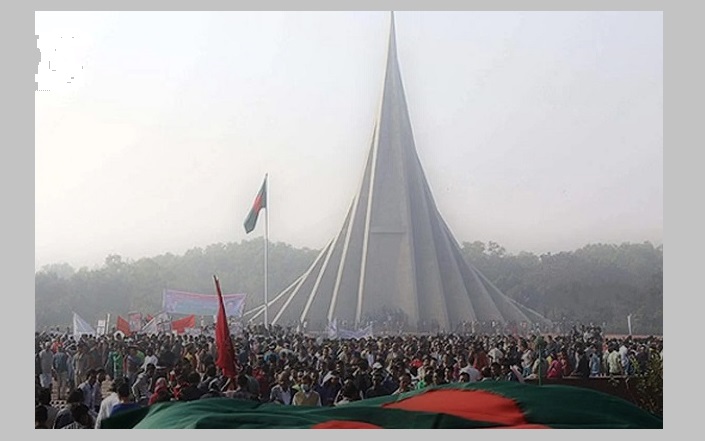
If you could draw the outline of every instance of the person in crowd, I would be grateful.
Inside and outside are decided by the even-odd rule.
[[[146,370],[138,374],[131,389],[136,402],[141,405],[146,405],[149,401],[151,394],[150,390],[151,386],[151,382],[157,367],[151,363],[146,366]]]
[[[86,379],[77,387],[83,391],[83,402],[88,408],[91,413],[96,414],[96,408],[99,407],[100,401],[96,404],[96,397],[99,392],[99,387],[97,381],[97,371],[93,369],[88,369],[86,372]]]
[[[606,372],[611,376],[617,376],[623,374],[623,364],[622,366],[620,355],[615,345],[609,345],[608,348],[608,353],[605,359],[606,365]]]
[[[647,370],[649,359],[649,355],[646,348],[646,345],[642,344],[638,344],[637,351],[635,355],[635,363],[636,367],[635,371],[639,374],[644,374]]]
[[[546,378],[551,379],[559,379],[563,377],[563,370],[562,366],[561,361],[558,354],[553,353],[550,355],[551,359],[547,372]]]
[[[333,370],[334,371],[329,371],[323,379],[322,384],[320,395],[321,396],[322,406],[333,406],[338,395],[342,387],[339,374],[337,371]]]
[[[586,378],[590,377],[590,362],[588,356],[582,346],[576,347],[576,361],[575,368],[570,375],[575,377]]]
[[[411,377],[409,373],[405,373],[400,376],[399,386],[391,395],[398,395],[413,390],[412,385]]]
[[[489,358],[484,349],[484,345],[481,343],[476,343],[475,346],[473,355],[474,361],[473,367],[481,372],[483,372],[484,367],[489,367],[490,363]]]
[[[208,390],[204,391],[198,387],[201,381],[200,375],[196,372],[191,372],[186,378],[186,385],[180,388],[178,394],[174,393],[178,401],[191,401],[199,399],[204,394],[208,392]],[[210,384],[209,387],[210,390]]]
[[[372,381],[370,367],[366,359],[359,358],[357,361],[357,369],[353,373],[353,380],[358,390],[364,392],[368,390],[372,385]]]
[[[571,358],[567,350],[563,349],[559,352],[558,357],[560,364],[562,377],[566,377],[570,376],[573,371],[572,363],[570,362]]]
[[[75,421],[71,412],[71,408],[84,403],[84,394],[82,389],[77,388],[71,391],[68,395],[66,404],[57,414],[53,427],[55,429],[60,429]]]
[[[46,419],[44,423],[47,429],[53,427],[55,421],[58,413],[59,409],[51,405],[51,394],[48,388],[41,388],[38,397],[39,404],[45,408],[47,412]]]
[[[204,371],[201,382],[198,384],[198,388],[204,392],[208,392],[210,382],[217,378],[217,369],[214,364],[210,364],[204,367]]]
[[[172,400],[173,395],[169,389],[167,381],[165,377],[159,377],[156,381],[154,390],[148,401],[148,405],[152,405],[159,402],[167,402]]]
[[[86,343],[80,342],[77,346],[77,351],[73,357],[72,363],[73,369],[74,384],[79,385],[83,383],[87,378],[88,371],[91,369],[91,358],[88,352],[88,348]]]
[[[54,384],[52,382],[53,376],[53,360],[54,354],[51,349],[51,342],[46,342],[43,349],[39,352],[40,372],[40,386],[45,389],[49,389],[50,395]]]
[[[119,413],[134,409],[141,407],[140,404],[136,403],[133,399],[131,393],[129,385],[125,382],[121,382],[117,387],[117,394],[119,402],[113,406],[110,412],[109,416],[112,417]]]
[[[113,406],[120,402],[117,392],[117,387],[122,383],[129,381],[125,378],[118,378],[113,380],[112,379],[109,389],[109,393],[100,403],[99,410],[95,419],[95,428],[100,430],[101,421],[109,417],[112,410]]]
[[[602,362],[600,356],[597,351],[595,345],[591,345],[589,349],[589,377],[599,377],[602,373]]]
[[[313,389],[313,379],[308,375],[304,375],[301,380],[301,389],[296,393],[292,399],[292,405],[297,406],[322,406],[320,395],[315,391]]]
[[[122,343],[123,342],[115,341],[110,344],[110,349],[108,353],[105,368],[108,375],[110,376],[111,380],[122,379],[124,375],[124,351]]]
[[[89,408],[85,404],[81,403],[73,405],[70,410],[73,422],[60,428],[64,429],[93,429],[95,424]]]
[[[154,348],[151,344],[147,346],[145,352],[145,356],[141,369],[146,370],[147,366],[150,364],[154,365],[156,367],[158,364],[158,359],[154,352]]]
[[[360,392],[355,385],[351,377],[344,382],[340,391],[334,403],[334,406],[340,406],[354,401],[358,401],[363,399]]]
[[[364,398],[373,398],[381,396],[384,396],[389,394],[388,390],[383,386],[383,381],[384,379],[381,373],[377,372],[372,375],[372,383],[371,387],[367,389],[364,393]]]
[[[211,382],[209,385],[209,390],[205,393],[200,396],[199,399],[203,399],[216,398],[227,396],[220,388],[216,382]],[[228,390],[230,383],[229,381],[226,381],[224,388]],[[238,386],[238,392],[240,389]]]
[[[252,393],[250,389],[250,382],[248,376],[243,372],[237,375],[235,382],[236,388],[233,390],[229,390],[225,392],[225,396],[235,399],[251,401],[259,401],[258,396]],[[229,381],[227,387],[231,384]]]
[[[56,352],[52,358],[52,365],[57,384],[57,400],[64,400],[68,391],[69,367],[69,357],[63,345],[56,345]]]
[[[256,378],[254,377],[253,372],[253,367],[249,364],[245,364],[243,367],[243,372],[248,380],[247,390],[255,397],[259,400],[260,394],[260,385]]]
[[[142,358],[140,358],[138,350],[139,350],[138,346],[133,344],[129,346],[128,345],[128,349],[124,364],[125,366],[125,375],[127,376],[130,385],[134,384],[138,375],[140,371],[140,368],[143,362]]]
[[[295,392],[292,390],[291,385],[290,377],[288,372],[281,372],[278,377],[277,384],[272,387],[270,392],[269,401],[270,402],[276,403],[284,405],[290,405]]]
[[[103,399],[103,384],[106,379],[106,370],[102,367],[99,367],[95,369],[96,375],[96,381],[94,389],[94,399],[93,401],[94,407],[90,409],[93,415],[97,415],[99,411],[100,404]],[[100,363],[101,366],[105,363]]]
[[[490,367],[486,366],[482,369],[481,373],[482,377],[480,381],[482,382],[493,381],[494,379],[492,375],[492,371]]]
[[[35,406],[35,429],[48,429],[49,427],[47,423],[48,417],[48,411],[46,407],[40,404]]]

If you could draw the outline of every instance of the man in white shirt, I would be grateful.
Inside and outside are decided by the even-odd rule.
[[[109,389],[111,393],[101,401],[99,411],[97,416],[95,420],[95,429],[100,429],[101,420],[107,418],[111,413],[112,409],[114,405],[120,402],[117,392],[117,387],[121,381],[121,378],[113,381]]]
[[[469,376],[467,382],[476,382],[480,380],[482,376],[481,375],[480,371],[473,367],[472,364],[468,364],[468,365],[461,369],[459,373],[465,373]]]
[[[40,380],[40,384],[42,388],[46,388],[52,391],[52,380],[53,358],[54,354],[51,350],[51,342],[46,342],[43,350],[39,351],[39,356],[41,368]]]
[[[492,362],[496,362],[498,363],[503,359],[504,355],[500,348],[500,344],[498,342],[488,353],[488,357],[490,357],[491,361]]]
[[[621,363],[623,373],[627,373],[629,370],[629,364],[630,362],[628,357],[629,351],[628,346],[627,348],[626,342],[622,342],[621,346],[619,348],[620,363]]]
[[[148,364],[152,364],[155,366],[159,365],[158,364],[158,359],[156,355],[154,354],[154,350],[152,346],[150,346],[146,349],[146,353],[147,355],[145,357],[144,362],[141,368],[146,371],[147,366]]]
[[[154,364],[148,364],[145,371],[140,373],[137,377],[131,389],[135,402],[141,404],[145,404],[148,402],[151,395],[150,389],[151,381],[156,369]]]
[[[522,366],[523,370],[522,375],[525,377],[531,374],[531,372],[534,362],[534,354],[532,350],[527,345],[523,345],[523,352],[521,356]]]

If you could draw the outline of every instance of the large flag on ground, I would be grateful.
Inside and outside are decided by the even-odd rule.
[[[257,222],[259,213],[263,208],[267,208],[267,176],[266,175],[263,183],[255,199],[252,207],[244,223],[246,233],[250,233],[255,227]]]
[[[604,428],[663,429],[663,420],[620,398],[585,388],[557,385],[541,386],[500,381],[473,383],[457,383],[429,388],[397,395],[362,400],[334,407],[283,406],[272,403],[263,403],[227,398],[216,398],[186,402],[167,402],[122,413],[103,421],[104,428],[175,429],[195,428],[214,429],[332,428],[337,429],[363,428],[416,429],[524,428],[591,429]]]
[[[75,339],[79,339],[83,335],[96,335],[95,329],[87,322],[77,314],[78,313],[73,312],[73,334]]]
[[[235,379],[237,373],[235,363],[235,354],[230,334],[220,286],[218,278],[214,275],[214,279],[219,302],[219,307],[216,322],[216,343],[217,355],[216,366],[222,369],[224,376]]]

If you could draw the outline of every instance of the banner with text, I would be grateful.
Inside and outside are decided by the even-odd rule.
[[[218,309],[218,296],[214,294],[213,295],[192,293],[172,290],[164,290],[163,295],[163,310],[168,313],[185,314],[192,314],[204,316],[212,316],[216,314]],[[235,318],[241,317],[243,313],[245,304],[246,294],[227,294],[222,296],[227,316]]]

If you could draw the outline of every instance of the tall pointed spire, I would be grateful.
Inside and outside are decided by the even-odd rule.
[[[438,211],[417,154],[398,61],[394,13],[392,12],[382,100],[372,134],[371,145],[359,191],[354,199],[339,233],[321,252],[308,270],[295,283],[270,302],[270,307],[277,312],[272,324],[293,325],[307,321],[310,329],[323,329],[328,322],[336,319],[341,327],[361,326],[371,321],[381,323],[391,317],[405,322],[407,330],[453,329],[461,323],[474,321],[527,322],[544,321],[543,317],[507,297],[475,268],[464,260],[460,247]]]

